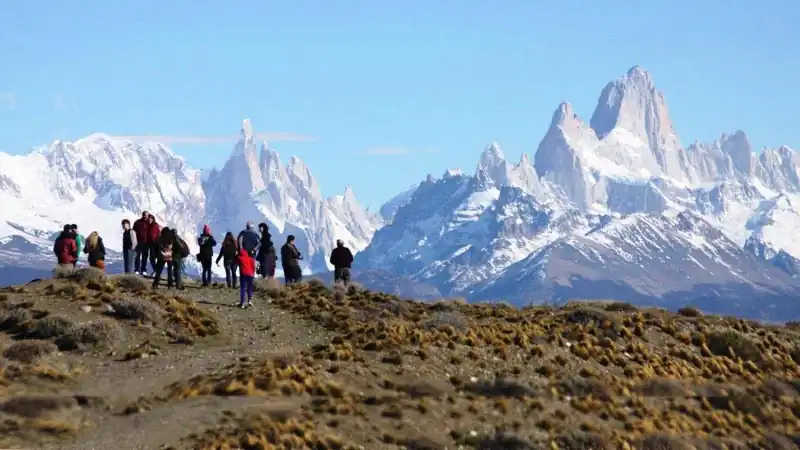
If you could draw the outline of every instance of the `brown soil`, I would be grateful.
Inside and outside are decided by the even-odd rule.
[[[706,316],[690,307],[675,314],[618,303],[575,303],[556,310],[543,307],[519,309],[501,305],[469,305],[456,301],[423,304],[351,287],[348,292],[327,289],[316,281],[283,288],[259,281],[255,309],[234,309],[238,292],[220,287],[150,292],[147,280],[129,276],[109,277],[87,270],[63,279],[42,281],[0,292],[0,448],[123,449],[268,449],[272,448],[355,449],[618,449],[795,448],[800,440],[800,341],[795,326],[768,326],[737,319]]]

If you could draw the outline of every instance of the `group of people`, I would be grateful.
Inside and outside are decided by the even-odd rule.
[[[105,256],[106,250],[102,239],[97,232],[92,232],[86,239],[79,233],[77,224],[65,225],[54,243],[53,250],[57,258],[58,265],[63,268],[75,268],[82,252],[85,253],[90,266],[103,270],[105,267]]]
[[[214,249],[217,244],[209,225],[205,224],[197,240],[199,251],[195,256],[202,266],[201,280],[203,287],[210,286],[212,278],[212,264],[219,266],[221,260],[225,270],[227,286],[235,289],[239,283],[241,308],[252,306],[253,284],[256,275],[266,278],[274,278],[278,257],[267,223],[260,223],[256,229],[249,221],[236,238],[231,232],[226,232],[215,262]],[[131,224],[127,218],[122,221],[122,247],[124,272],[146,276],[148,261],[152,267],[153,289],[157,289],[164,269],[167,268],[167,288],[183,289],[183,275],[185,259],[191,254],[188,245],[178,234],[176,230],[160,226],[153,215],[144,210],[141,217]],[[87,254],[88,264],[101,270],[105,269],[105,248],[102,238],[94,231],[86,238],[85,245],[76,224],[66,225],[55,242],[53,250],[60,266],[76,267],[80,249]],[[286,285],[302,282],[302,270],[300,264],[304,257],[295,245],[295,236],[288,235],[285,243],[279,250]],[[337,246],[331,253],[329,261],[334,267],[334,283],[349,284],[353,256],[342,240],[337,240]]]

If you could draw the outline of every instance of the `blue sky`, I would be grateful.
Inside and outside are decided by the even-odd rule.
[[[250,117],[256,130],[269,134],[285,162],[294,153],[307,163],[328,196],[351,184],[360,200],[373,207],[430,173],[439,175],[450,166],[472,171],[483,146],[496,139],[511,160],[535,150],[559,101],[570,101],[587,121],[603,86],[637,63],[650,71],[666,97],[683,144],[716,138],[721,132],[744,129],[756,147],[785,144],[800,149],[800,38],[797,34],[800,6],[796,1],[727,0],[639,2],[624,1],[446,0],[229,1],[80,1],[6,0],[0,6],[0,151],[19,153],[57,138],[72,139],[91,133],[173,136],[173,148],[196,167],[221,166],[230,153],[235,140],[187,144],[174,137],[235,136],[244,117]],[[278,136],[291,138],[314,137],[313,141],[279,141]]]

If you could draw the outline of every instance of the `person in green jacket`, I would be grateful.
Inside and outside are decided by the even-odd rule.
[[[84,237],[83,235],[79,233],[77,224],[71,224],[70,227],[75,236],[76,243],[79,250],[79,254],[80,256],[80,251],[82,251],[84,243]],[[73,266],[76,266],[78,257],[76,257],[76,261],[73,264]]]

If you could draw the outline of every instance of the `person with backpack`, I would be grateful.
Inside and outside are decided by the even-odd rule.
[[[256,257],[260,246],[260,236],[254,231],[252,222],[247,222],[244,230],[241,231],[238,236],[237,241],[239,249],[243,249],[249,253],[251,257]]]
[[[243,309],[253,306],[252,299],[254,291],[255,263],[256,265],[255,259],[249,252],[242,248],[239,252],[237,259],[237,261],[240,271],[240,300],[239,307]]]
[[[237,288],[237,260],[239,249],[236,239],[231,232],[227,232],[221,245],[221,249],[219,255],[216,260],[216,265],[219,265],[221,258],[223,262],[226,275],[226,283],[229,288]]]
[[[294,244],[295,238],[293,235],[289,235],[285,244],[281,248],[281,258],[285,281],[287,285],[302,282],[302,270],[300,267],[299,261],[303,259],[302,255]]]
[[[152,214],[149,213],[147,223],[147,241],[149,256],[149,261],[153,271],[153,275],[155,274],[159,251],[157,243],[161,235],[161,228]],[[146,266],[147,261],[142,261],[142,270],[143,274],[146,274]]]
[[[138,263],[136,258],[139,258],[137,234],[134,229],[132,229],[130,221],[127,219],[123,219],[121,223],[123,231],[122,246],[124,269],[124,273],[136,272],[138,269]]]
[[[70,226],[73,234],[75,235],[75,239],[77,247],[79,251],[83,249],[84,243],[84,236],[79,232],[77,224],[71,224]],[[78,253],[72,266],[76,267],[79,257]]]
[[[269,228],[267,224],[263,222],[259,224],[260,240],[257,259],[260,270],[259,272],[262,278],[273,277],[277,258],[276,257],[274,245],[269,232]]]
[[[345,286],[349,284],[351,276],[351,266],[354,259],[351,250],[344,245],[343,240],[339,239],[336,242],[336,247],[332,251],[329,261],[334,267],[334,284],[341,283]]]
[[[217,244],[211,233],[210,227],[207,223],[203,228],[202,234],[198,237],[197,241],[199,246],[199,253],[197,254],[197,258],[202,267],[202,286],[205,287],[210,286],[212,275],[211,269],[212,265],[214,248]]]
[[[96,231],[92,231],[86,240],[86,243],[83,252],[88,255],[88,262],[91,267],[94,267],[102,271],[105,271],[105,264],[104,262],[106,250],[102,239]]]
[[[185,243],[177,234],[176,230],[164,227],[156,240],[155,247],[157,250],[156,268],[153,279],[153,289],[157,289],[163,271],[166,266],[167,272],[167,287],[171,288],[174,282],[176,289],[183,290],[183,284],[181,268],[181,264],[183,260],[188,254],[188,248]]]
[[[59,268],[64,269],[73,269],[78,253],[78,247],[75,239],[75,235],[72,231],[71,225],[65,225],[62,231],[54,242],[53,251],[56,257]]]
[[[141,217],[134,222],[132,228],[136,239],[134,265],[134,271],[144,276],[147,273],[146,268],[149,254],[149,250],[151,246],[149,242],[149,217],[150,215],[148,211],[143,211]]]

